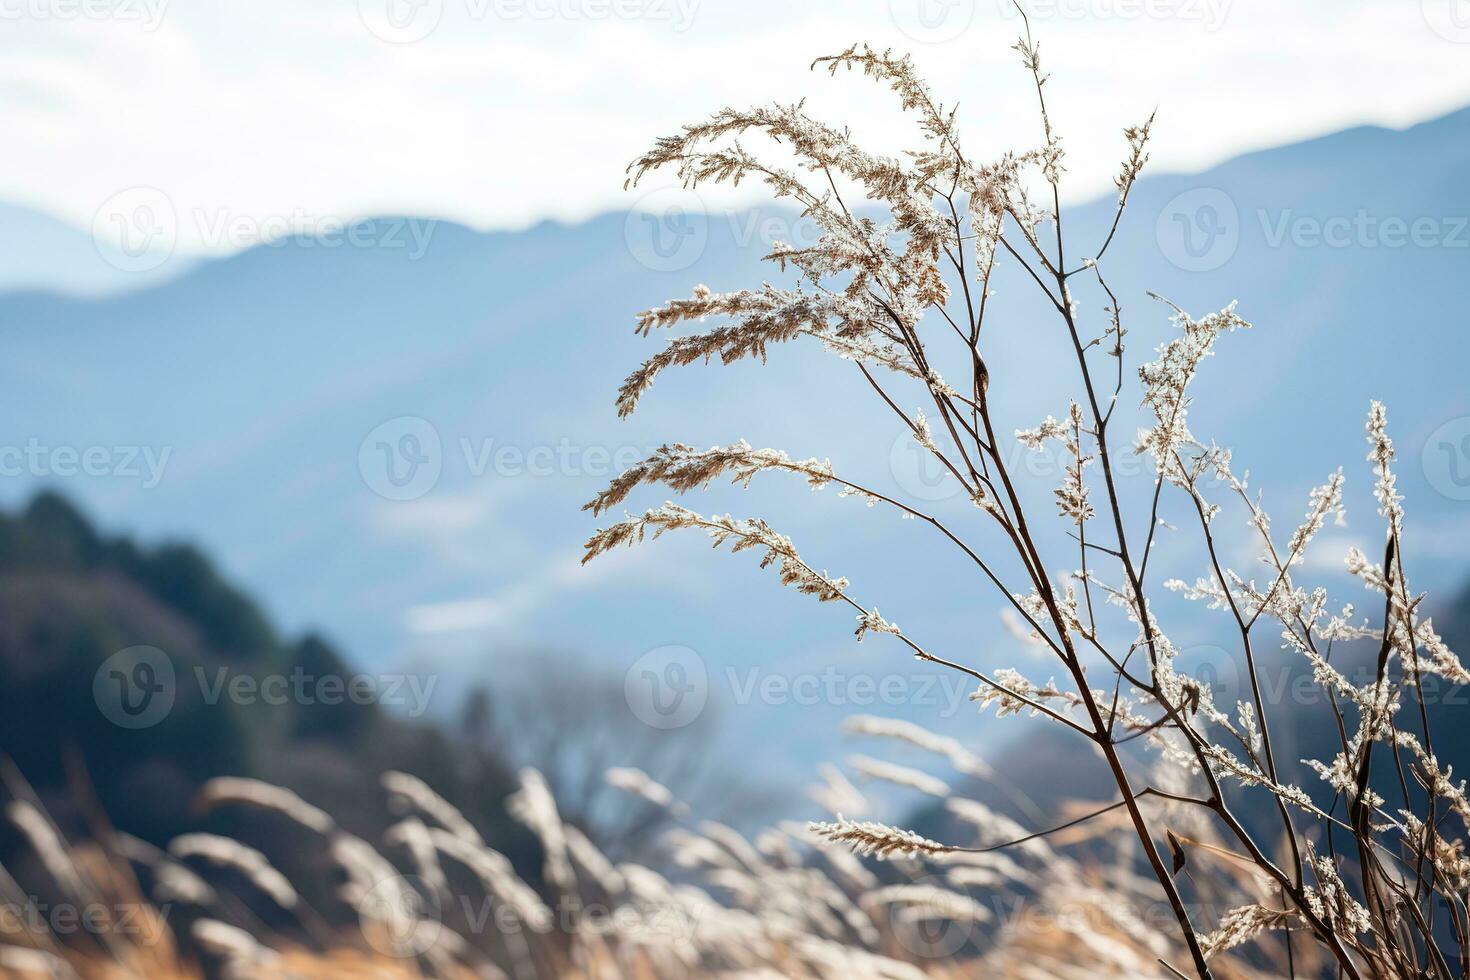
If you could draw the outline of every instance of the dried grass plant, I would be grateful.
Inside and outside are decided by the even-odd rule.
[[[885,633],[923,662],[969,675],[980,707],[1046,719],[1095,749],[1119,796],[1093,817],[1123,817],[1173,918],[1173,937],[1157,958],[1171,976],[1218,977],[1220,951],[1252,943],[1301,976],[1320,956],[1338,976],[1410,978],[1470,975],[1465,790],[1437,760],[1420,681],[1431,674],[1460,685],[1470,677],[1437,635],[1406,579],[1403,512],[1384,407],[1372,402],[1367,421],[1368,454],[1385,535],[1380,562],[1353,550],[1345,561],[1373,597],[1371,620],[1300,579],[1312,539],[1345,507],[1341,469],[1310,495],[1304,519],[1283,541],[1225,450],[1191,430],[1191,386],[1219,338],[1250,326],[1233,306],[1200,317],[1168,305],[1176,333],[1134,370],[1140,394],[1131,394],[1123,312],[1104,274],[1105,258],[1147,156],[1152,119],[1126,130],[1115,217],[1105,238],[1079,254],[1063,234],[1063,147],[1047,109],[1047,77],[1028,27],[1017,48],[1038,100],[1040,143],[1035,149],[982,156],[962,139],[955,112],[936,101],[908,58],[858,45],[814,63],[832,74],[853,70],[893,90],[923,141],[903,158],[871,154],[797,104],[723,110],[658,142],[630,166],[629,184],[669,169],[687,186],[758,179],[820,229],[820,239],[805,248],[776,243],[767,258],[795,281],[721,293],[705,286],[637,316],[640,335],[714,319],[719,325],[676,336],[628,377],[616,396],[618,413],[629,415],[666,369],[702,362],[768,358],[783,344],[817,342],[846,363],[974,502],[973,517],[942,520],[917,503],[847,479],[830,461],[737,443],[703,449],[672,443],[617,479],[586,506],[597,515],[619,506],[641,486],[659,484],[683,494],[724,476],[746,486],[758,473],[784,472],[915,519],[960,551],[1054,660],[1060,683],[959,662],[879,614],[872,598],[802,557],[790,539],[759,517],[706,516],[670,501],[602,528],[587,541],[586,559],[671,531],[696,530],[734,551],[752,551],[790,587],[855,611],[857,638]],[[986,365],[990,337],[1019,325],[991,322],[992,281],[1006,274],[1036,291],[1071,353],[1056,375],[1075,378],[1075,397],[1034,428],[1002,424],[991,396],[1008,383]],[[1281,644],[1306,662],[1332,709],[1340,737],[1338,754],[1311,763],[1325,783],[1313,793],[1287,781],[1271,735],[1282,706],[1267,703],[1258,675],[1261,650]],[[1189,674],[1155,611],[1162,590],[1179,593],[1225,614],[1249,697],[1217,706],[1211,685]],[[1033,451],[1058,447],[1067,464],[1054,498],[1076,572],[1060,579],[1049,572],[1059,560],[1014,461],[1017,443]],[[862,853],[942,859],[960,849],[882,825],[839,821],[813,830]],[[1186,894],[1180,867],[1212,868],[1224,855],[1253,885],[1238,907],[1206,917]],[[1158,580],[1154,548],[1164,532],[1196,539],[1199,570],[1193,582]],[[1126,506],[1117,469],[1126,453],[1144,454],[1156,473],[1148,509]],[[1377,672],[1357,685],[1332,665],[1333,644],[1374,643]],[[1228,566],[1239,543],[1220,544],[1221,529],[1244,526],[1266,564],[1262,580]],[[1279,829],[1267,835],[1237,815],[1238,800],[1267,799]],[[1160,532],[1160,502],[1177,496],[1188,503],[1194,527]],[[768,136],[799,162],[795,168],[775,166],[741,142],[752,135]],[[1137,396],[1149,422],[1135,438],[1116,431],[1118,405]],[[1194,812],[1221,843],[1176,832],[1182,812]],[[1085,314],[1077,296],[1084,287],[1107,299],[1100,318]],[[885,216],[868,218],[846,200],[855,185]],[[1137,739],[1156,750],[1146,765],[1123,744]],[[963,377],[941,378],[939,364],[962,363]],[[1001,543],[995,550],[972,542],[982,531]],[[1386,776],[1395,788],[1391,799],[1375,790]]]
[[[671,816],[658,865],[612,864],[576,827],[563,823],[539,773],[528,769],[506,809],[541,841],[546,864],[541,875],[522,878],[457,809],[412,775],[388,772],[381,782],[399,820],[374,843],[349,835],[329,816],[288,790],[247,779],[218,778],[201,790],[198,811],[226,813],[258,847],[211,834],[188,833],[161,849],[116,832],[68,842],[27,788],[11,778],[10,820],[26,836],[35,865],[19,878],[0,871],[0,975],[25,980],[199,978],[499,978],[519,980],[712,977],[919,980],[926,977],[1133,978],[1162,976],[1156,961],[1170,946],[1149,920],[1151,882],[1134,871],[1135,847],[1107,842],[1104,821],[1074,821],[1071,833],[1008,844],[1017,827],[976,800],[947,793],[943,804],[970,828],[972,848],[942,845],[875,823],[781,824],[748,839],[727,826],[697,818],[681,800],[638,770],[609,769],[607,784]],[[1254,965],[1233,955],[1224,939],[1215,966],[1223,978],[1256,980],[1283,975],[1270,961]],[[309,877],[291,881],[272,862],[304,849],[324,856]],[[902,724],[879,737],[942,742],[938,736]],[[1222,902],[1249,890],[1239,873],[1221,875]],[[852,855],[853,846],[886,862],[870,866]],[[1206,828],[1200,843],[1218,848]]]

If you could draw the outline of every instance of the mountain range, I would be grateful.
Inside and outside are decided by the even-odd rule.
[[[702,283],[723,291],[781,278],[760,260],[772,238],[799,239],[804,227],[789,210],[703,213],[695,196],[669,192],[669,206],[501,233],[421,220],[422,247],[401,247],[410,218],[365,221],[347,243],[296,238],[116,288],[90,272],[74,235],[40,254],[72,272],[7,272],[0,300],[7,412],[0,419],[0,494],[13,506],[45,486],[63,491],[106,525],[154,542],[180,537],[201,543],[289,631],[321,630],[367,669],[433,671],[450,693],[542,650],[582,650],[634,686],[649,669],[689,668],[736,745],[755,737],[784,746],[777,774],[797,779],[838,751],[838,718],[852,712],[903,715],[972,741],[989,731],[957,686],[939,685],[882,637],[854,646],[849,615],[781,590],[745,556],[713,556],[700,540],[665,540],[582,568],[581,543],[599,521],[577,510],[621,467],[667,440],[705,446],[739,439],[832,459],[839,472],[974,521],[950,488],[916,467],[910,446],[849,368],[798,343],[772,352],[769,363],[670,371],[630,421],[618,421],[611,399],[623,377],[661,344],[633,335],[633,314]],[[1192,429],[1233,449],[1285,532],[1306,508],[1308,491],[1341,464],[1349,478],[1349,522],[1324,534],[1325,561],[1310,567],[1352,601],[1362,593],[1339,572],[1346,545],[1379,546],[1362,432],[1369,398],[1387,402],[1411,519],[1408,560],[1420,587],[1449,590],[1462,580],[1470,518],[1470,347],[1464,337],[1470,267],[1470,109],[1400,131],[1366,127],[1239,157],[1203,173],[1148,176],[1137,185],[1104,269],[1124,308],[1130,371],[1174,330],[1150,289],[1199,314],[1235,301],[1254,330],[1224,339],[1199,380]],[[767,516],[818,566],[852,578],[855,593],[938,649],[991,668],[1031,656],[998,625],[999,603],[908,521],[770,477],[745,491],[717,486],[695,509]],[[991,395],[1004,426],[1026,427],[1063,412],[1075,378],[1056,369],[1063,343],[1015,267],[1001,269],[988,336]],[[1074,255],[1103,241],[1115,202],[1101,199],[1069,209],[1063,221]],[[0,215],[0,253],[13,257],[56,228]],[[1184,530],[1163,536],[1160,574],[1190,571],[1193,541]],[[1178,646],[1207,651],[1221,623],[1180,613]],[[1124,483],[1130,501],[1148,496],[1151,475],[1134,465]],[[1082,314],[1101,331],[1103,297],[1081,291]],[[1044,472],[1028,491],[1046,509],[1056,473]],[[1051,539],[1058,570],[1076,559]],[[1253,557],[1244,547],[1225,556],[1245,569]]]
[[[132,256],[111,241],[111,236],[80,229],[47,213],[30,208],[0,203],[0,291],[43,291],[78,297],[104,297],[161,284],[185,273],[197,263],[193,258],[164,250],[156,243]],[[105,212],[98,220],[108,220]]]

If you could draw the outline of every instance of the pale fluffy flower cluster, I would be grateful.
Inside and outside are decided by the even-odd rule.
[[[728,471],[733,481],[747,487],[756,474],[764,470],[781,470],[803,475],[814,490],[822,489],[833,480],[831,461],[817,459],[793,460],[784,452],[771,449],[755,449],[743,439],[730,446],[716,446],[702,451],[680,444],[664,444],[648,459],[624,472],[583,508],[598,515],[622,502],[639,485],[661,483],[681,494],[705,486]]]
[[[175,838],[169,845],[169,851],[177,860],[195,859],[236,870],[283,909],[294,909],[299,901],[299,897],[287,878],[278,871],[261,852],[231,839],[207,833],[191,833]]]
[[[1343,491],[1344,477],[1340,467],[1327,483],[1314,489],[1311,493],[1309,508],[1305,520],[1293,534],[1288,544],[1289,564],[1300,563],[1308,545],[1316,534],[1320,531],[1329,515],[1334,515],[1339,527],[1343,522]]]
[[[731,317],[735,322],[703,333],[676,337],[663,350],[646,361],[624,381],[617,395],[619,416],[630,415],[662,370],[717,358],[726,364],[750,357],[765,359],[770,345],[784,343],[801,336],[812,337],[843,358],[880,365],[903,375],[923,377],[908,357],[897,350],[889,330],[878,318],[882,310],[845,294],[813,293],[782,289],[766,284],[761,290],[716,294],[701,285],[688,300],[675,300],[639,315],[638,330],[645,334],[653,329],[713,316]]]
[[[323,835],[331,834],[335,829],[335,823],[325,811],[311,805],[289,790],[252,779],[237,777],[219,777],[209,781],[202,789],[199,798],[201,806],[208,808],[231,804],[235,804],[277,811],[292,821]]]
[[[382,775],[381,784],[389,796],[390,806],[402,813],[417,811],[452,833],[478,844],[483,843],[479,833],[457,808],[444,799],[419,778],[407,773],[391,771]]]
[[[1386,409],[1381,402],[1372,401],[1366,428],[1370,450],[1367,459],[1375,465],[1378,475],[1374,490],[1380,506],[1380,514],[1388,520],[1391,533],[1397,535],[1402,531],[1403,510],[1401,505],[1403,498],[1396,490],[1396,477],[1390,468],[1395,456],[1393,444],[1387,433]]]
[[[1336,927],[1342,928],[1355,935],[1369,932],[1372,927],[1372,919],[1366,908],[1349,894],[1348,890],[1339,873],[1335,862],[1331,858],[1318,856],[1313,859],[1312,866],[1316,873],[1318,885],[1306,887],[1306,901],[1312,913]]]
[[[576,881],[569,857],[567,840],[555,801],[545,779],[539,771],[526,767],[519,772],[520,788],[506,800],[506,809],[511,816],[530,829],[540,840],[544,854],[544,875],[548,882],[567,891],[575,889]]]
[[[834,815],[841,813],[850,813],[860,816],[866,814],[869,808],[869,802],[862,792],[858,789],[838,767],[829,763],[822,763],[819,768],[820,782],[813,784],[808,790],[809,797],[821,807]]]
[[[898,857],[932,856],[947,853],[955,849],[923,837],[913,832],[879,823],[847,820],[839,814],[835,823],[813,822],[808,825],[809,831],[824,839],[849,846],[857,854],[883,860]]]
[[[993,918],[993,913],[970,896],[932,884],[898,884],[872,891],[863,896],[864,906],[869,908],[885,906],[900,908],[909,921],[941,920],[986,922]]]
[[[887,621],[879,613],[875,607],[874,609],[859,614],[857,618],[859,624],[854,634],[860,643],[868,632],[884,633],[901,636],[902,632],[898,625]]]
[[[763,551],[760,568],[777,565],[782,583],[824,601],[844,600],[848,581],[842,577],[834,579],[812,569],[803,562],[790,540],[758,518],[737,520],[727,515],[707,518],[671,502],[597,532],[587,542],[584,563],[619,546],[637,543],[650,533],[655,538],[670,530],[689,528],[705,530],[716,547],[729,543],[733,553],[755,548]]]
[[[982,710],[995,704],[998,717],[1037,711],[1034,702],[1048,702],[1055,701],[1070,705],[1078,702],[1077,694],[1061,690],[1050,678],[1044,685],[1037,685],[1013,668],[1003,668],[994,672],[994,683],[987,683],[969,696],[971,701],[977,702]]]
[[[932,732],[910,721],[866,715],[853,715],[844,720],[844,729],[847,734],[898,740],[946,758],[955,769],[964,774],[985,777],[993,774],[991,767],[978,756],[963,747],[957,739]]]
[[[258,942],[254,936],[242,929],[213,919],[204,918],[194,922],[191,928],[192,938],[203,948],[227,964],[230,975],[239,976],[259,975],[263,971],[279,970],[280,954]]]
[[[639,797],[660,808],[671,810],[681,815],[687,811],[687,806],[678,800],[669,788],[655,780],[643,770],[632,767],[613,767],[605,771],[604,778],[608,784],[622,791]]]
[[[1297,918],[1294,912],[1269,908],[1258,904],[1251,904],[1233,909],[1222,917],[1216,930],[1201,939],[1206,956],[1212,957],[1221,952],[1241,945],[1253,939],[1265,930],[1290,928]]]
[[[1223,310],[1196,320],[1178,308],[1172,318],[1181,331],[1180,335],[1158,347],[1156,360],[1140,367],[1139,374],[1144,386],[1144,403],[1155,413],[1156,425],[1139,433],[1135,451],[1151,455],[1160,474],[1176,482],[1184,483],[1184,475],[1176,455],[1196,443],[1186,423],[1190,401],[1187,390],[1205,358],[1211,355],[1214,343],[1221,334],[1251,326],[1238,316],[1233,303]]]
[[[950,786],[942,780],[913,768],[861,755],[850,757],[848,763],[856,773],[869,780],[883,781],[942,799],[950,795]]]

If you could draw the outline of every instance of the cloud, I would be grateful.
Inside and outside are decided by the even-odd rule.
[[[374,529],[382,533],[402,535],[459,535],[485,525],[492,513],[493,503],[491,496],[480,488],[476,487],[456,494],[440,493],[411,501],[387,502],[376,507],[371,514]]]
[[[622,167],[657,136],[718,106],[811,96],[810,109],[829,119],[854,122],[858,135],[891,152],[912,139],[889,97],[868,80],[811,73],[810,58],[860,39],[913,52],[939,93],[958,103],[981,158],[1038,141],[1032,97],[1010,43],[1021,26],[1000,0],[959,0],[945,8],[967,17],[965,29],[937,44],[904,20],[902,2],[867,5],[734,0],[444,0],[436,28],[417,43],[391,44],[371,32],[358,0],[260,1],[247,5],[165,3],[156,27],[122,18],[71,20],[45,14],[64,7],[41,2],[9,7],[0,41],[0,120],[8,144],[0,196],[49,210],[87,228],[101,203],[125,188],[146,184],[166,192],[178,213],[179,250],[198,253],[221,215],[258,222],[303,211],[336,220],[389,211],[451,217],[483,226],[518,227],[547,216],[574,219],[631,202],[621,190]],[[1074,193],[1106,191],[1122,147],[1120,129],[1161,107],[1154,161],[1160,169],[1200,167],[1236,152],[1365,121],[1405,124],[1470,101],[1470,86],[1455,87],[1466,49],[1432,30],[1420,5],[1399,0],[1310,0],[1035,0],[1032,21],[1053,79],[1047,93],[1065,138]],[[743,198],[715,194],[717,207]]]
[[[630,581],[630,571],[636,566],[639,589],[657,589],[672,595],[706,594],[710,586],[706,576],[671,557],[659,558],[651,549],[620,549],[583,566],[581,550],[555,557],[517,579],[513,584],[487,595],[416,605],[405,611],[404,623],[408,633],[420,636],[507,630],[522,626],[548,607],[565,609],[568,595],[595,586],[606,587],[608,580]]]
[[[564,592],[579,587],[580,556],[562,556],[498,592],[485,596],[417,605],[407,610],[405,616],[405,629],[414,634],[456,633],[508,626],[523,621]]]

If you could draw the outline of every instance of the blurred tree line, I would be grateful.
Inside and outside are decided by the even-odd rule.
[[[661,732],[639,722],[624,704],[623,677],[586,657],[543,650],[498,658],[489,682],[464,691],[433,688],[436,711],[420,721],[383,705],[342,697],[233,698],[216,686],[218,678],[355,678],[360,671],[320,635],[283,639],[254,600],[226,580],[205,554],[188,544],[140,545],[124,536],[106,536],[63,496],[44,491],[17,513],[0,513],[0,759],[32,785],[68,834],[88,834],[115,828],[161,846],[180,833],[204,829],[232,835],[244,832],[237,814],[199,814],[191,807],[199,787],[215,775],[248,776],[286,787],[332,814],[345,829],[371,840],[394,821],[379,781],[384,771],[413,773],[465,813],[489,845],[508,856],[529,881],[539,878],[540,848],[522,826],[507,819],[503,801],[516,787],[515,769],[530,765],[544,772],[567,822],[577,825],[618,861],[644,859],[672,817],[669,811],[609,787],[602,775],[611,766],[640,767],[707,816],[734,820],[768,800],[713,763],[706,749],[716,722],[713,712],[685,730]],[[164,651],[174,671],[173,705],[157,723],[130,729],[108,716],[93,682],[108,684],[108,658],[137,645]],[[9,829],[0,820],[0,865],[6,860]]]
[[[502,802],[514,788],[514,774],[489,743],[467,741],[430,724],[411,721],[362,698],[250,698],[243,704],[198,681],[197,668],[205,678],[290,676],[352,678],[356,673],[343,655],[319,635],[282,639],[253,600],[224,580],[206,556],[187,544],[142,547],[124,537],[104,537],[68,500],[43,492],[17,514],[0,514],[0,751],[45,798],[52,813],[78,830],[91,830],[101,814],[114,826],[157,844],[201,825],[190,804],[203,781],[218,775],[251,776],[290,788],[333,814],[344,827],[366,837],[390,823],[379,781],[382,771],[397,769],[414,773],[465,811],[489,843],[520,864],[535,865],[534,843],[504,816]],[[99,706],[93,682],[104,663],[119,651],[142,644],[165,651],[175,672],[174,705],[158,723],[134,729],[116,725]]]

